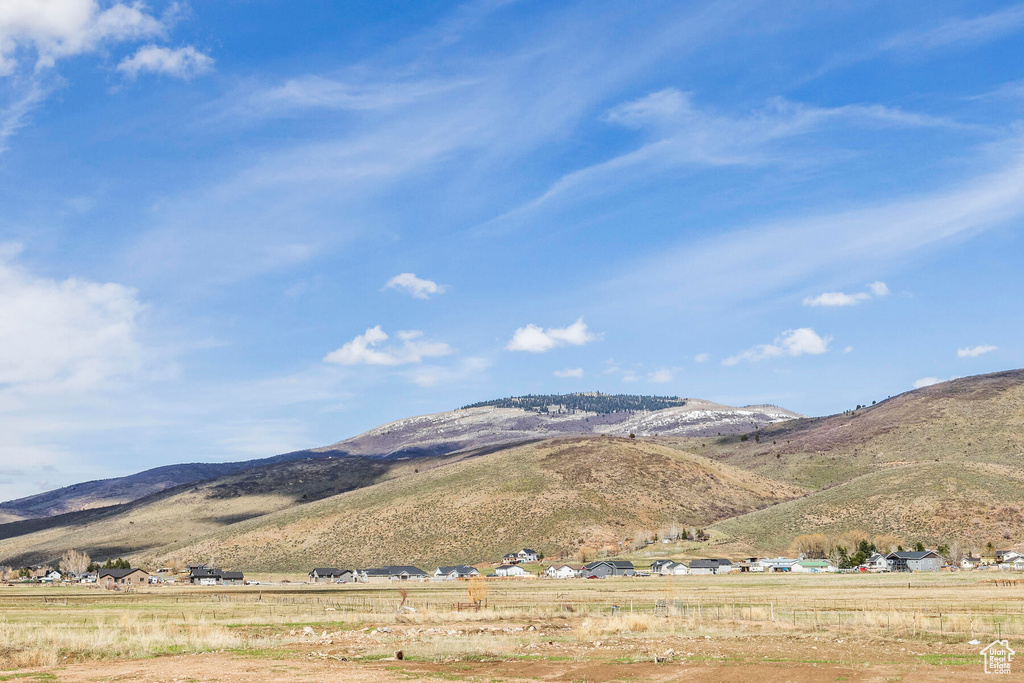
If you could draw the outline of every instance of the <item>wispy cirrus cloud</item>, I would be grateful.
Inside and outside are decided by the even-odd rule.
[[[557,370],[552,373],[554,377],[563,378],[582,378],[584,375],[584,370],[578,367],[576,368],[566,368],[561,370]]]
[[[987,162],[996,168],[926,194],[883,200],[854,209],[756,224],[709,238],[682,244],[655,258],[639,261],[622,276],[601,284],[598,289],[604,295],[641,286],[658,293],[649,297],[650,301],[670,305],[713,297],[719,300],[744,296],[753,288],[767,290],[806,282],[841,265],[849,271],[857,267],[884,268],[913,253],[952,240],[966,238],[1024,215],[1024,140],[1013,136],[1002,143],[1005,153]],[[716,264],[726,262],[732,265],[725,273]]]
[[[784,165],[802,157],[802,153],[780,150],[778,143],[821,130],[828,125],[839,124],[855,127],[888,127],[978,129],[953,120],[876,104],[852,104],[833,107],[821,107],[792,101],[779,97],[769,99],[765,106],[741,116],[716,112],[696,105],[693,94],[673,88],[667,88],[611,108],[604,117],[608,123],[645,132],[651,139],[633,150],[566,174],[552,183],[545,192],[513,210],[488,222],[493,224],[523,216],[557,199],[570,200],[608,191],[680,167],[710,167]]]

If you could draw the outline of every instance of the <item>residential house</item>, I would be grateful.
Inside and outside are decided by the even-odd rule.
[[[782,572],[792,572],[797,564],[800,560],[788,558],[779,557],[777,558],[766,558],[760,559],[751,565],[751,572],[777,573]]]
[[[439,567],[434,571],[433,578],[441,580],[452,580],[467,579],[480,576],[480,572],[475,567],[464,565],[450,566]]]
[[[521,577],[530,576],[529,572],[517,565],[511,564],[503,564],[495,569],[494,575],[498,577]]]
[[[517,556],[520,562],[528,563],[539,562],[539,553],[534,550],[525,548],[518,551]]]
[[[867,559],[861,566],[866,571],[874,573],[882,573],[891,571],[889,562],[885,555],[876,552]]]
[[[149,579],[149,574],[144,570],[137,568],[129,569],[99,569],[97,576],[97,584],[105,588],[134,587],[142,586],[147,584]]]
[[[354,574],[352,570],[345,570],[337,568],[314,568],[309,574],[310,583],[331,583],[352,582]]]
[[[826,558],[821,560],[800,560],[793,566],[791,571],[795,573],[830,573],[836,571],[836,567]]]
[[[518,564],[520,561],[518,553],[510,552],[503,556],[501,564],[505,565],[512,564]]]
[[[50,583],[59,581],[63,578],[60,572],[56,570],[51,570],[39,578],[43,582]]]
[[[661,566],[658,573],[664,576],[689,575],[689,568],[686,564],[679,562],[670,562]]]
[[[205,568],[196,568],[189,572],[188,581],[194,585],[210,586],[215,585],[240,585],[244,583],[244,576],[242,572],[233,572],[227,571],[217,568],[203,567]]]
[[[592,562],[584,566],[583,576],[588,577],[594,576],[600,578],[624,576],[634,576],[636,572],[632,563],[628,561],[610,560]]]
[[[925,551],[898,551],[890,553],[887,557],[891,571],[903,572],[912,571],[938,571],[942,565],[942,559],[933,551],[927,550]]]
[[[978,568],[981,564],[981,557],[966,556],[960,560],[960,568],[965,570],[974,569]]]
[[[667,559],[660,559],[652,562],[650,566],[650,574],[661,574],[661,568],[666,565],[671,565],[675,563],[671,560]]]
[[[359,581],[371,582],[390,581],[406,581],[410,580],[421,581],[428,579],[428,574],[424,571],[414,566],[384,566],[377,568],[365,569],[357,571]]]
[[[690,575],[713,574],[722,574],[732,571],[732,564],[730,560],[722,558],[710,558],[706,559],[699,559],[691,561],[689,568]]]
[[[565,564],[561,565],[550,565],[545,571],[545,576],[556,579],[565,579],[578,578],[584,569],[582,565],[572,565]]]

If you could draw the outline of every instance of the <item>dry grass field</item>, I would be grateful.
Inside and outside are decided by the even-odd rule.
[[[132,593],[81,587],[0,587],[0,680],[113,681],[408,681],[412,680],[527,681],[757,680],[762,681],[949,681],[982,675],[981,647],[1001,635],[1015,645],[1024,641],[1024,585],[998,585],[1007,574],[978,572],[934,575],[751,575],[563,581],[515,580],[487,582],[486,604],[479,611],[454,609],[467,601],[467,583],[422,583],[339,586],[155,587]]]

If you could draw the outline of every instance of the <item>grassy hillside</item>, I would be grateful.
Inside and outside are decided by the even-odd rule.
[[[748,434],[745,442],[737,435],[703,439],[659,439],[661,443],[700,453],[730,464],[813,489],[830,487],[890,465],[929,462],[1002,464],[1014,467],[1024,466],[1024,370],[1016,370],[951,381],[899,395],[872,406],[829,417],[798,419],[769,426]]]
[[[203,539],[140,552],[140,560],[159,563],[172,556],[183,559],[213,557],[225,565],[246,569],[286,570],[317,565],[352,566],[398,563],[446,564],[496,559],[509,550],[523,546],[534,547],[550,555],[586,544],[615,543],[640,530],[671,524],[703,525],[801,494],[799,489],[699,457],[647,443],[607,437],[550,440],[505,450],[421,472],[230,526]]]
[[[810,533],[821,533],[837,538],[847,531],[861,530],[873,535],[890,533],[908,545],[920,541],[931,547],[957,540],[969,548],[983,548],[988,541],[999,547],[1024,537],[1024,473],[1018,468],[999,465],[932,462],[891,466],[832,488],[716,524],[714,528],[729,538],[762,552],[784,553],[795,536]]]
[[[760,430],[758,443],[751,434],[745,442],[736,437],[702,440],[675,440],[673,446],[694,449],[727,463],[818,490],[808,497],[718,524],[716,528],[762,551],[784,551],[794,536],[807,533],[838,534],[845,530],[861,530],[873,534],[892,534],[908,542],[921,541],[934,544],[955,539],[977,548],[990,541],[999,546],[1023,538],[1024,482],[1024,371],[1019,370],[961,379],[903,394],[866,408],[824,418],[796,420]]]
[[[52,561],[66,548],[85,550],[96,560],[125,555],[174,543],[184,543],[241,521],[378,482],[413,471],[413,465],[352,457],[339,457],[277,463],[246,470],[199,483],[186,485],[151,495],[131,503],[0,525],[0,564],[19,566],[26,564]],[[438,460],[426,466],[441,464],[450,460]]]

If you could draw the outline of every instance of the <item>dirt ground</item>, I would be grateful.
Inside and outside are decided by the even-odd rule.
[[[58,667],[0,673],[0,679],[53,680],[69,683],[136,681],[151,683],[239,683],[257,681],[272,683],[381,683],[442,680],[503,682],[536,681],[605,683],[615,681],[713,681],[755,683],[838,681],[904,682],[949,681],[984,675],[977,647],[963,644],[888,642],[872,638],[856,639],[827,637],[753,636],[732,638],[683,638],[633,639],[630,643],[596,641],[584,644],[555,643],[540,645],[530,654],[476,660],[417,661],[414,641],[403,653],[406,659],[361,659],[345,639],[320,639],[279,650],[164,656],[140,660],[84,663]],[[1024,680],[1024,662],[1021,675],[1002,676],[999,680]]]

